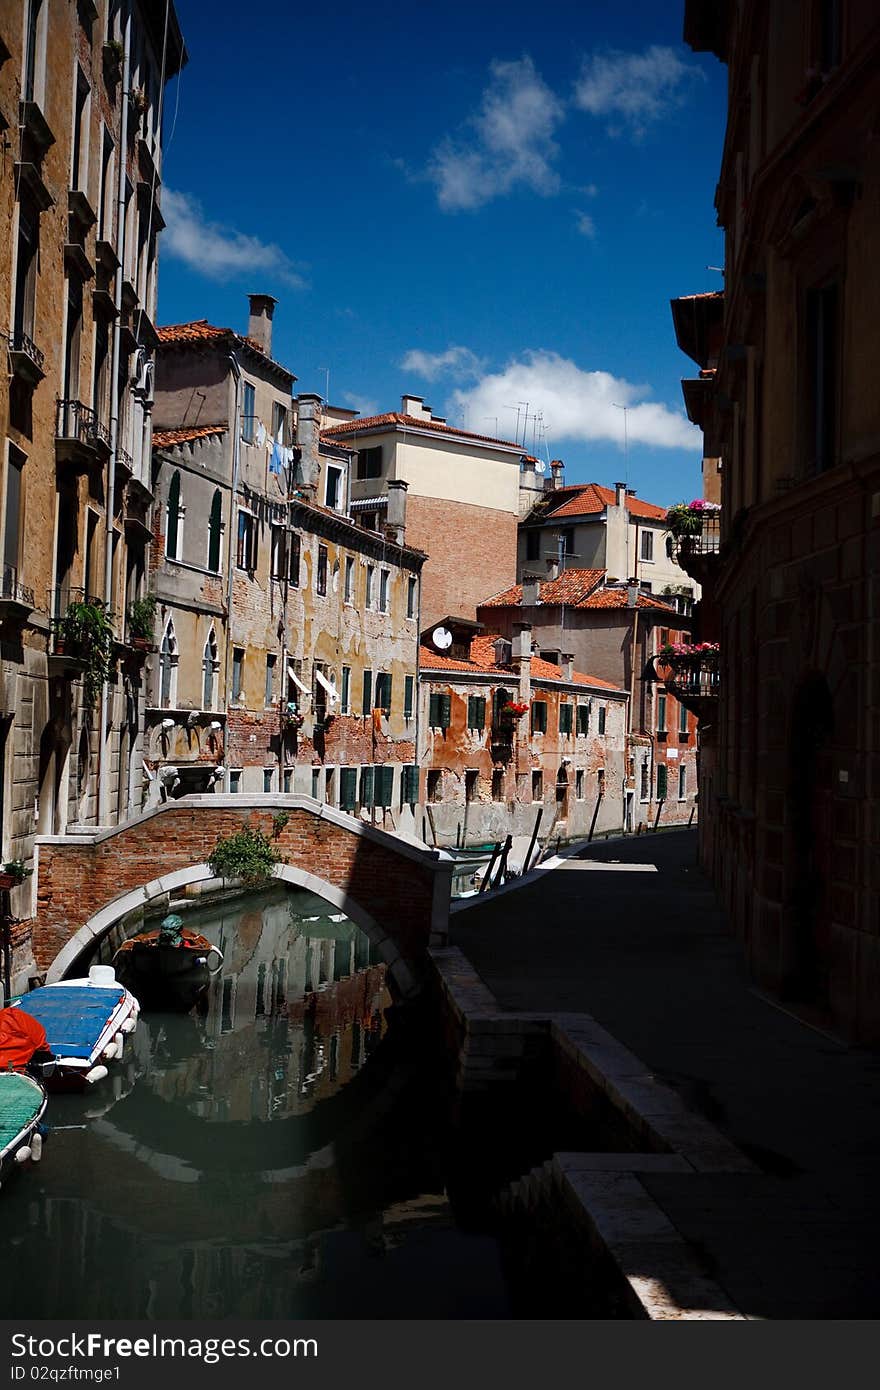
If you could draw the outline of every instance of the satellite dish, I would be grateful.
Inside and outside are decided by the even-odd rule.
[[[441,650],[446,650],[451,646],[453,638],[451,632],[446,627],[440,626],[433,631],[432,638],[434,645]]]

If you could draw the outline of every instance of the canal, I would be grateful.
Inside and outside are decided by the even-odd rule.
[[[382,963],[354,924],[312,893],[280,887],[190,910],[186,922],[217,943],[225,958],[203,1012],[143,1014],[123,1062],[88,1094],[51,1096],[43,1163],[17,1176],[0,1201],[0,1255],[16,1279],[4,1281],[3,1311],[6,1318],[438,1317],[590,1316],[554,1249],[537,1259],[528,1233],[506,1228],[495,1198],[504,1187],[555,1149],[578,1146],[577,1122],[555,1111],[536,1085],[531,1095],[469,1110],[456,1106],[448,1063],[437,1045],[441,1030],[422,1007],[395,1005]]]

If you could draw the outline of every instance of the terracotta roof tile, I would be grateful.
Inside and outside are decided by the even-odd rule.
[[[223,342],[236,343],[255,352],[295,381],[296,376],[280,363],[266,354],[263,349],[253,338],[239,334],[230,328],[216,326],[203,319],[179,324],[158,326],[156,330],[159,343],[169,346],[214,342],[219,343]]]
[[[583,609],[616,609],[629,607],[627,589],[623,589],[604,589],[590,596],[577,606]],[[649,595],[639,594],[637,604],[638,609],[656,609],[677,614],[677,610],[671,605]]]
[[[481,675],[510,677],[517,673],[511,663],[500,664],[495,661],[494,644],[499,634],[481,634],[472,639],[470,646],[471,660],[465,660],[448,657],[421,645],[419,655],[420,667],[425,670],[449,671]],[[531,679],[538,682],[550,680],[560,682],[565,680],[558,666],[539,657],[533,656],[530,665]],[[610,682],[578,672],[573,672],[570,683],[581,684],[604,689],[620,694],[626,693]]]
[[[542,509],[544,519],[553,520],[563,517],[598,514],[615,502],[615,490],[595,483],[589,483],[575,488],[566,488],[564,492],[575,494],[567,497],[561,506],[553,507],[552,503],[553,493],[549,494],[550,506],[544,501],[538,504]],[[667,509],[645,501],[634,496],[627,495],[626,500],[627,509],[632,516],[641,517],[646,519],[665,520]]]
[[[155,447],[166,447],[213,435],[218,435],[226,432],[228,426],[221,424],[186,427],[177,429],[155,430],[152,436],[152,442]]]
[[[374,432],[391,427],[425,430],[454,436],[524,452],[521,446],[510,441],[477,434],[431,420],[426,420],[399,412],[388,412],[383,414],[367,417],[360,417],[328,428],[322,431],[321,437],[332,441],[342,435],[348,436],[363,433]]]
[[[606,571],[601,569],[572,569],[565,570],[556,580],[542,581],[540,585],[540,599],[542,604],[558,604],[573,605],[578,604],[604,581]],[[522,585],[518,584],[480,603],[478,607],[504,607],[517,605],[522,602]]]

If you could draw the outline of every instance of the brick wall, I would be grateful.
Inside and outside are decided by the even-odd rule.
[[[421,628],[447,615],[474,618],[478,602],[513,585],[516,575],[517,515],[495,509],[419,496],[409,496],[407,503],[407,544],[428,551],[429,558],[422,572],[421,611]]]

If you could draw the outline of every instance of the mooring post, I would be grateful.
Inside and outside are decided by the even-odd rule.
[[[533,831],[523,865],[522,872],[523,876],[526,874],[536,842],[543,813],[543,806],[538,810]]]
[[[591,824],[588,836],[588,841],[592,840],[598,815],[599,808],[602,800],[602,793],[598,794],[591,822]]]
[[[512,843],[512,835],[507,834],[501,853],[495,880],[494,887],[499,887],[503,881],[506,873],[507,863],[510,850]]]
[[[497,858],[501,849],[501,842],[495,842],[490,858],[479,888],[479,893],[482,894],[489,885],[493,869]]]
[[[653,833],[657,831],[660,819],[662,809],[665,803],[665,798],[662,798],[658,803],[653,829]]]

